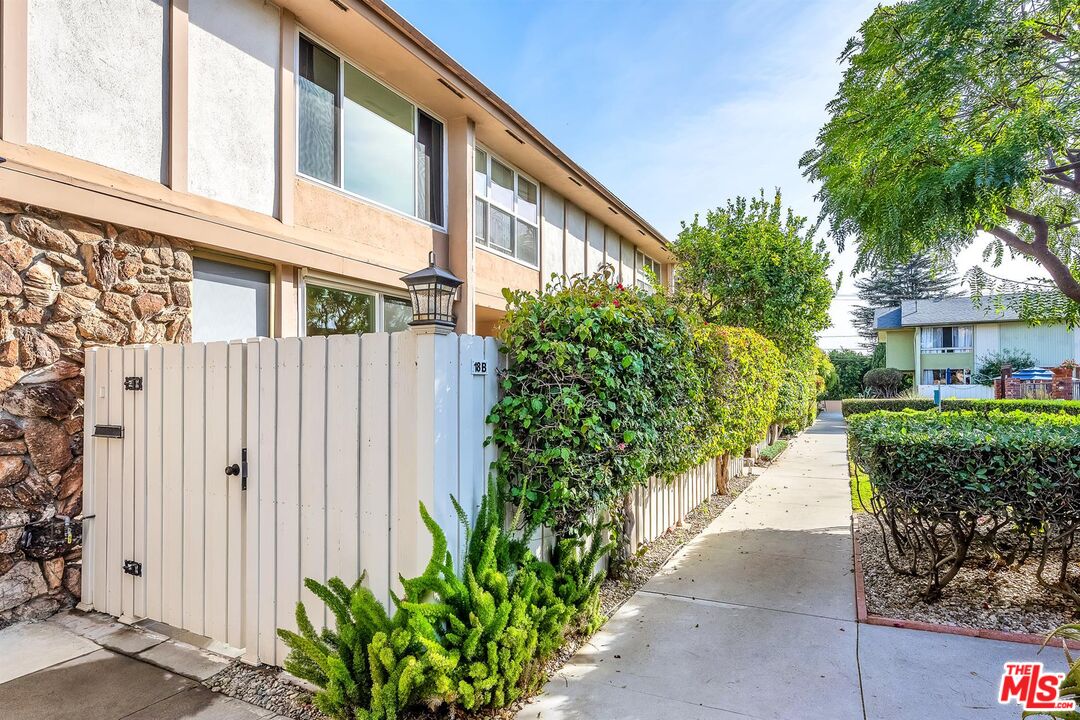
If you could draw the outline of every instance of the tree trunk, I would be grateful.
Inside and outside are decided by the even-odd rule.
[[[730,462],[730,453],[725,453],[716,459],[716,490],[718,494],[728,494],[728,486]]]

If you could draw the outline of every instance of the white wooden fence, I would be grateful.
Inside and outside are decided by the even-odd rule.
[[[497,398],[498,350],[494,340],[471,336],[406,333],[257,340],[242,342],[90,349],[86,355],[85,482],[83,605],[130,620],[150,618],[244,649],[246,660],[280,665],[286,655],[275,628],[293,628],[296,601],[304,600],[316,625],[326,620],[323,607],[303,586],[304,577],[353,579],[366,570],[368,585],[386,604],[399,576],[419,573],[430,555],[430,537],[416,510],[422,500],[447,533],[456,559],[463,539],[449,495],[474,513],[484,492],[494,449],[484,446],[486,414]],[[715,463],[709,462],[666,486],[655,482],[635,493],[635,546],[655,539],[711,494],[715,486]]]

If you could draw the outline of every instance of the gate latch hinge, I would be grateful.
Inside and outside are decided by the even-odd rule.
[[[132,390],[139,391],[143,390],[143,378],[138,376],[132,376],[124,378],[124,386],[125,390]]]
[[[123,572],[130,575],[141,577],[142,573],[142,567],[141,563],[133,560],[125,560],[123,564]]]

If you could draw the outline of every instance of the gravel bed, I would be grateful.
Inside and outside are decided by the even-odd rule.
[[[712,496],[684,518],[682,527],[674,528],[655,540],[628,563],[623,578],[605,580],[600,589],[601,612],[609,617],[659,570],[675,552],[705,529],[757,476],[752,474],[729,479],[729,494]],[[280,678],[281,671],[275,668],[253,667],[236,662],[225,670],[206,681],[205,685],[211,689],[298,720],[326,720],[324,716],[311,704],[311,695],[307,691]],[[405,720],[443,720],[457,718],[487,718],[511,720],[528,700],[523,700],[508,707],[471,715],[462,713],[453,708],[442,708],[430,711],[420,710],[400,715]],[[544,679],[536,685],[541,688],[550,677],[566,663],[589,638],[583,635],[570,636],[564,647],[540,669]]]
[[[282,671],[277,668],[263,666],[255,667],[236,661],[223,671],[204,681],[204,685],[214,692],[219,692],[224,694],[298,720],[325,720],[326,716],[317,710],[311,703],[311,694],[306,690],[294,684],[286,682],[280,678]]]
[[[867,612],[872,615],[961,627],[1045,635],[1063,623],[1076,621],[1080,616],[1061,596],[1040,585],[1036,577],[1037,559],[1033,558],[1019,568],[994,567],[990,562],[969,561],[952,582],[945,586],[942,598],[929,604],[920,597],[926,586],[925,580],[896,573],[887,565],[880,529],[871,515],[859,514],[856,533],[860,548]]]

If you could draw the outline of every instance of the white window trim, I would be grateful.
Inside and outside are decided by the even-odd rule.
[[[924,330],[932,330],[938,328],[969,328],[972,341],[972,346],[965,346],[921,347],[922,338],[928,337],[925,333],[920,332],[920,350],[922,354],[952,354],[959,353],[974,352],[974,326],[970,324],[958,324],[954,325],[925,326]]]
[[[395,299],[411,302],[408,292],[389,291],[379,286],[341,277],[306,271],[301,276],[298,298],[298,317],[300,318],[299,329],[301,337],[307,337],[307,289],[309,282],[313,285],[354,293],[375,296],[375,332],[387,332],[384,328],[384,299],[388,297]]]
[[[295,148],[294,168],[297,177],[314,184],[337,192],[349,198],[354,199],[442,232],[448,232],[449,191],[448,142],[448,127],[446,119],[380,79],[376,74],[365,66],[350,59],[334,45],[325,41],[317,34],[298,24],[293,56],[295,108],[294,126]],[[337,153],[335,159],[336,172],[342,184],[336,185],[300,172],[300,149],[299,56],[301,36],[305,36],[311,41],[337,56],[339,61],[337,94],[344,101],[344,63],[348,63],[374,81],[413,105],[414,128],[413,133],[414,212],[410,214],[344,188],[344,135],[343,106],[337,109]],[[438,224],[418,217],[415,202],[416,166],[417,162],[415,137],[418,124],[417,111],[422,111],[443,125],[442,150],[442,204],[443,224]]]
[[[474,149],[485,153],[488,158],[488,165],[486,169],[487,184],[486,194],[480,196],[474,183],[474,207],[476,198],[507,213],[514,219],[515,224],[512,229],[516,236],[516,221],[520,221],[536,229],[537,237],[537,263],[531,263],[493,245],[486,239],[483,243],[477,242],[474,229],[473,240],[474,246],[497,256],[509,259],[530,269],[539,270],[539,261],[542,255],[542,242],[541,229],[542,209],[541,204],[542,186],[534,177],[520,170],[517,166],[491,151],[480,143],[476,143]],[[518,178],[523,178],[535,186],[537,194],[537,218],[534,223],[516,214],[515,208],[509,208],[493,199],[490,193],[491,181],[491,162],[494,158],[507,167],[515,174],[513,193],[516,205],[518,194]],[[490,236],[490,223],[485,223],[485,232]]]

